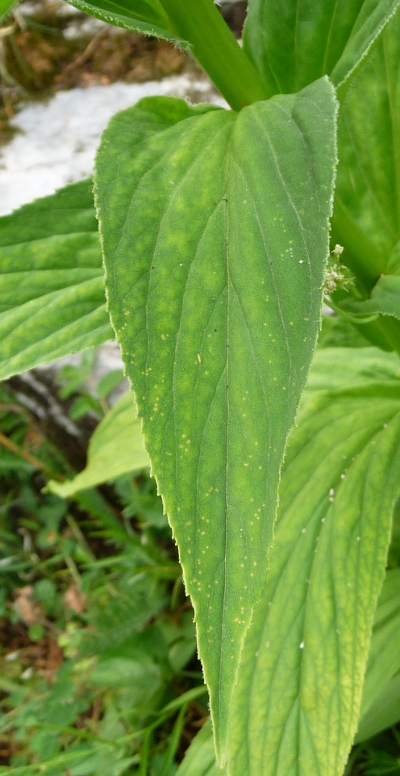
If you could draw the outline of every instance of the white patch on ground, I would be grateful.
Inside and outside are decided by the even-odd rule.
[[[19,130],[10,143],[0,149],[0,214],[6,214],[36,198],[48,195],[67,184],[84,178],[92,173],[95,154],[101,134],[114,114],[134,104],[145,96],[166,95],[185,97],[195,92],[205,95],[203,100],[226,106],[222,98],[214,97],[207,79],[192,81],[187,74],[139,84],[116,83],[105,86],[100,85],[58,92],[47,104],[37,103],[25,105],[10,123]]]

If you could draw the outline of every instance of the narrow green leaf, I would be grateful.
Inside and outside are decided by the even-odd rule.
[[[187,588],[195,607],[200,653],[210,694],[214,728],[222,761],[229,722],[230,705],[242,640],[265,576],[274,520],[280,468],[287,438],[304,385],[319,326],[322,282],[327,251],[328,225],[335,158],[335,98],[329,79],[322,79],[296,96],[281,96],[246,107],[239,114],[209,107],[191,108],[182,101],[169,98],[147,99],[113,118],[104,135],[97,161],[96,190],[105,257],[109,307],[143,419],[147,450],[179,548]]]
[[[195,737],[186,753],[185,757],[178,770],[176,776],[222,776],[226,772],[218,768],[215,761],[215,754],[213,740],[213,736],[210,719],[203,726],[200,731]]]
[[[357,726],[374,611],[383,579],[394,502],[400,490],[400,391],[398,380],[335,392],[321,392],[308,406],[291,438],[280,489],[281,501],[268,578],[245,642],[234,701],[231,738],[232,758],[230,776],[267,776],[338,776],[342,774]]]
[[[62,189],[52,196],[43,198],[21,208],[13,214],[0,218],[0,379],[51,361],[62,356],[99,344],[114,337],[106,309],[100,246],[90,181],[86,180]]]
[[[61,483],[51,480],[48,485],[49,490],[64,498],[71,496],[81,490],[96,486],[123,474],[148,466],[149,462],[144,446],[141,430],[141,424],[137,416],[137,408],[131,394],[125,394],[115,405],[97,427],[90,441],[88,451],[88,464],[74,479]]]
[[[130,30],[164,39],[178,41],[182,44],[184,43],[174,29],[167,14],[164,10],[160,0],[99,0],[95,2],[87,0],[68,0],[71,4],[82,11],[111,24]]]
[[[332,224],[333,240],[344,247],[343,260],[365,283],[368,289],[372,289],[382,273],[398,274],[398,263],[400,240],[400,159],[399,147],[400,127],[400,91],[398,87],[398,72],[400,57],[400,11],[389,23],[365,62],[353,77],[341,103],[338,126],[339,163],[335,195],[335,204]]]
[[[307,0],[250,0],[244,32],[244,49],[263,77],[272,94],[296,92],[323,75],[328,74],[336,87],[343,82],[367,53],[369,48],[399,5],[399,0],[315,0],[311,3]]]

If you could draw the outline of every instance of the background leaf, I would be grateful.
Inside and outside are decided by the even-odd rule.
[[[256,66],[273,94],[296,92],[325,74],[329,75],[336,87],[346,78],[366,54],[372,43],[399,4],[399,0],[315,0],[311,3],[307,0],[250,0],[243,38],[245,51]]]
[[[365,740],[383,730],[396,722],[400,719],[400,709],[399,688],[400,676],[396,676],[400,669],[400,658],[398,646],[400,634],[400,569],[396,568],[387,571],[383,587],[380,595],[375,617],[362,700],[360,720],[356,737],[356,742]]]
[[[11,215],[0,218],[0,379],[98,344],[114,337],[106,309],[101,254],[90,179],[62,189],[52,196],[43,198],[21,208]]]
[[[220,753],[227,735],[231,698],[242,639],[265,576],[275,514],[279,473],[286,441],[306,377],[319,326],[322,281],[327,250],[328,225],[335,154],[335,100],[329,80],[322,79],[299,94],[256,103],[237,113],[208,107],[190,108],[184,102],[168,98],[148,99],[113,118],[104,135],[97,161],[96,192],[105,256],[109,307],[143,419],[146,445],[179,549],[187,587],[195,606],[200,653],[210,691],[212,713]]]
[[[49,490],[64,498],[74,495],[78,491],[101,484],[120,475],[148,466],[150,462],[145,451],[140,422],[137,416],[137,407],[130,393],[123,395],[97,427],[89,443],[87,467],[72,480],[61,483],[51,480],[48,485]]]
[[[377,282],[372,290],[370,298],[364,301],[356,301],[351,299],[342,301],[340,306],[343,310],[361,318],[376,314],[388,315],[400,319],[400,277],[392,275],[383,275]]]
[[[386,353],[376,348],[355,348],[329,347],[317,349],[314,355],[306,387],[302,397],[303,403],[313,397],[316,391],[341,389],[352,386],[400,379],[400,361],[398,355],[393,353]]]
[[[355,74],[341,99],[338,127],[339,162],[335,195],[335,203],[332,223],[333,240],[344,247],[343,260],[371,290],[382,273],[398,274],[400,227],[398,203],[399,199],[400,163],[399,149],[400,123],[400,94],[398,72],[398,65],[400,57],[400,11],[390,22],[366,60]]]
[[[312,773],[336,776],[342,774],[357,726],[374,610],[383,578],[394,502],[399,492],[400,390],[397,380],[384,383],[319,394],[310,402],[291,437],[280,489],[281,499],[274,546],[270,558],[270,569],[262,598],[256,608],[243,651],[236,693],[232,729],[232,776],[245,773],[251,776],[301,776]]]
[[[215,756],[213,740],[213,736],[210,719],[203,726],[197,735],[196,735],[187,751],[184,759],[177,771],[177,776],[222,776],[226,772],[218,768],[215,761]]]

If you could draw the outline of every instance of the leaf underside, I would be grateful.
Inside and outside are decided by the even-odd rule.
[[[244,634],[264,580],[275,515],[279,473],[287,437],[305,381],[319,326],[322,282],[327,251],[328,223],[335,158],[335,100],[330,82],[324,78],[300,94],[252,104],[238,114],[206,106],[191,109],[182,101],[169,98],[148,99],[115,117],[105,132],[97,161],[96,196],[105,257],[109,309],[143,421],[146,445],[180,552],[186,585],[195,606],[200,654],[209,688],[218,752],[223,762],[233,688]]]
[[[329,75],[335,87],[343,82],[367,53],[369,48],[399,5],[399,0],[315,0],[311,3],[307,0],[250,0],[248,14],[243,35],[245,51],[261,73],[272,94],[295,92],[324,75]]]
[[[106,310],[101,251],[90,179],[64,188],[52,196],[40,199],[0,219],[0,380],[12,375],[86,348],[96,346],[114,337]]]

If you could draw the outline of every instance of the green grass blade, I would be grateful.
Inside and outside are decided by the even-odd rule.
[[[147,450],[179,548],[187,589],[195,605],[200,653],[209,689],[219,752],[224,749],[229,724],[230,704],[243,637],[264,581],[275,516],[279,474],[287,438],[305,381],[318,330],[335,157],[335,97],[328,79],[322,79],[297,96],[281,96],[246,107],[238,114],[205,106],[190,109],[182,100],[151,98],[114,117],[105,133],[97,160],[97,202],[105,256],[109,308],[143,420]]]

